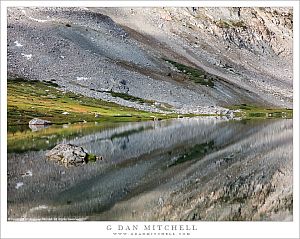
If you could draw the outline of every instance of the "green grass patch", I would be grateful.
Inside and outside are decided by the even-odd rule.
[[[190,80],[197,84],[206,85],[204,86],[214,87],[214,81],[218,79],[218,77],[207,72],[201,69],[196,68],[188,66],[182,64],[168,59],[163,59],[167,62],[170,63],[174,66],[182,73],[186,75],[189,79]]]
[[[241,28],[246,29],[247,27],[247,26],[244,21],[240,20],[235,21],[233,20],[227,20],[221,19],[217,21],[214,21],[214,22],[218,27],[223,28]]]
[[[114,134],[111,136],[111,140],[113,140],[119,138],[128,137],[128,136],[136,134],[144,131],[147,130],[153,129],[153,126],[148,126],[146,127],[140,127],[136,129],[130,129],[132,130],[125,131],[121,133]]]
[[[219,21],[215,21],[215,23],[218,27],[223,28],[230,28],[230,25],[228,21],[220,20]]]
[[[132,108],[119,105],[114,103],[88,97],[70,92],[65,92],[61,89],[56,87],[56,83],[49,81],[45,82],[33,81],[20,78],[15,79],[9,79],[7,84],[8,94],[8,125],[26,125],[31,119],[36,117],[50,121],[55,124],[72,123],[86,121],[90,122],[115,121],[132,121],[151,120],[153,116],[160,118],[168,118],[177,117],[177,114],[170,114],[166,115],[142,111]],[[144,100],[140,98],[120,93],[113,93],[115,96],[134,101],[152,103],[152,101]],[[63,114],[64,112],[68,112],[68,114]]]
[[[81,123],[77,123],[64,126],[60,125],[53,125],[50,127],[42,129],[38,131],[33,131],[28,128],[28,126],[10,126],[13,130],[8,131],[8,137],[7,142],[8,146],[7,148],[9,153],[13,152],[18,153],[29,151],[35,151],[51,149],[64,139],[67,140],[71,140],[77,137],[81,137],[85,135],[94,133],[109,128],[114,127],[114,123],[105,122],[97,125],[94,123],[89,123],[85,124]]]
[[[241,117],[245,119],[250,118],[248,119],[255,118],[285,118],[289,119],[293,118],[293,110],[291,109],[284,108],[280,109],[276,108],[265,108],[258,106],[247,104],[239,104],[241,105],[237,105],[227,108],[234,110],[239,110],[242,112],[235,113],[236,118],[237,117]]]
[[[214,149],[214,141],[210,141],[202,144],[198,144],[186,150],[186,153],[185,153],[177,158],[174,162],[173,162],[167,167],[171,167],[185,162],[198,158],[201,158]]]
[[[153,104],[155,102],[151,100],[148,100],[134,96],[124,93],[122,93],[110,91],[110,94],[114,97],[118,97],[123,99],[129,101],[140,103],[142,104],[145,103]]]
[[[86,162],[96,162],[97,158],[97,156],[93,154],[87,154],[86,159],[85,157]]]

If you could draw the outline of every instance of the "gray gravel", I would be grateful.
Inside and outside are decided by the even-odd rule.
[[[283,14],[276,15],[272,9],[243,9],[238,19],[236,14],[227,14],[235,9],[212,10],[200,8],[195,12],[185,8],[171,9],[153,8],[133,9],[125,8],[121,9],[77,8],[8,8],[8,72],[9,76],[17,76],[33,79],[54,81],[66,90],[85,95],[148,111],[169,113],[165,109],[149,104],[140,104],[114,97],[104,91],[110,90],[129,94],[138,97],[170,105],[173,111],[181,113],[207,113],[226,112],[226,105],[245,103],[254,103],[269,106],[292,107],[292,58],[291,54],[292,32],[288,24],[290,9],[276,9]],[[215,74],[225,79],[216,83],[214,88],[198,85],[183,79],[176,69],[162,60],[163,56],[183,63],[200,67],[212,74]],[[247,26],[246,30],[232,28],[226,29],[218,27],[208,15],[219,16],[228,20],[243,20]],[[257,18],[251,19],[251,11],[256,13]],[[277,25],[271,21],[281,21]],[[279,45],[283,47],[283,51],[278,49]],[[253,25],[258,18],[259,24]],[[271,33],[265,32],[271,28]],[[275,36],[270,40],[270,35]]]

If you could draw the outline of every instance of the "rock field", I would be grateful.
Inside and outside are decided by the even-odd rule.
[[[169,110],[181,113],[223,113],[227,106],[244,103],[266,106],[292,108],[292,72],[293,13],[291,8],[36,8],[8,8],[8,77],[22,77],[34,80],[50,80],[58,84],[65,90],[148,111],[168,112],[158,107],[161,103],[168,105]],[[184,65],[200,69],[215,79],[213,88],[188,80],[186,72],[182,72],[164,59],[169,59]],[[112,96],[111,91],[123,93],[142,98],[155,101],[154,105],[147,105]]]

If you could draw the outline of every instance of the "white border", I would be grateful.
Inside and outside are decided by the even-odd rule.
[[[233,1],[199,1],[195,2],[191,1],[162,1],[158,2],[142,1],[70,1],[2,1],[1,4],[1,238],[108,238],[113,237],[110,231],[105,230],[107,225],[129,225],[136,224],[143,225],[146,223],[140,222],[37,222],[7,222],[7,159],[7,135],[6,131],[7,119],[7,94],[6,81],[7,71],[6,66],[7,61],[6,57],[7,47],[6,41],[7,35],[7,29],[6,8],[16,6],[39,6],[43,7],[47,6],[72,7],[76,6],[89,7],[101,6],[106,7],[140,7],[169,6],[179,7],[186,6],[201,6],[206,7],[210,6],[219,7],[223,6],[260,7],[266,6],[270,7],[275,6],[279,7],[290,6],[294,7],[294,97],[294,113],[293,136],[294,149],[293,154],[294,158],[293,165],[294,184],[293,188],[294,196],[294,213],[293,222],[188,222],[182,223],[176,222],[167,224],[196,224],[198,231],[187,238],[241,238],[245,237],[250,238],[299,238],[299,1],[241,1],[237,2]],[[150,222],[149,224],[157,225],[159,222]],[[179,238],[175,236],[169,236],[172,238]]]

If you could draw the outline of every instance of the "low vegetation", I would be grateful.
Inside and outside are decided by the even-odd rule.
[[[240,20],[235,21],[233,20],[225,20],[221,19],[219,20],[214,22],[218,27],[223,28],[241,28],[246,29],[247,27],[244,21]]]
[[[76,94],[69,92],[65,92],[63,89],[57,88],[57,84],[50,81],[45,82],[33,81],[18,78],[16,79],[9,79],[7,84],[8,92],[8,125],[27,125],[30,120],[36,117],[50,121],[56,124],[70,123],[88,121],[86,122],[117,121],[133,121],[150,120],[154,118],[168,118],[177,117],[176,113],[167,115],[141,111],[133,108],[126,107],[113,103]],[[112,93],[116,96],[136,101],[147,101],[140,98],[120,93]]]
[[[97,156],[93,154],[87,154],[86,159],[85,158],[86,162],[96,162],[97,160]]]
[[[235,113],[236,118],[237,117],[241,117],[245,119],[256,118],[286,118],[291,119],[293,116],[293,111],[294,110],[285,108],[281,109],[275,108],[263,108],[258,106],[247,104],[243,104],[239,105],[236,105],[231,107],[227,107],[233,110],[240,110],[240,112]]]
[[[130,95],[129,94],[116,92],[110,91],[109,93],[114,97],[118,97],[123,99],[126,100],[139,103],[141,104],[145,103],[152,104],[155,102],[151,100],[148,100],[141,98]]]
[[[201,144],[197,144],[191,148],[187,149],[186,153],[183,153],[185,154],[179,156],[176,160],[171,163],[168,167],[170,167],[189,161],[195,159],[200,159],[210,152],[214,149],[214,141],[210,141],[210,142],[203,143]]]
[[[182,64],[168,59],[163,59],[167,62],[170,63],[174,66],[182,73],[183,73],[188,76],[189,80],[190,80],[197,84],[206,85],[204,86],[214,87],[214,81],[218,79],[218,77],[207,72],[203,70],[196,68],[188,66]]]
[[[162,114],[140,111],[133,108],[126,107],[113,103],[104,101],[65,91],[52,81],[46,81],[42,82],[34,80],[27,80],[20,77],[15,79],[9,79],[7,84],[8,94],[8,152],[22,152],[30,150],[50,149],[63,139],[70,139],[101,130],[103,128],[112,127],[118,122],[151,120],[155,119],[160,120],[170,118],[176,118],[180,115],[174,113],[166,114]],[[28,128],[29,121],[36,117],[42,119],[51,121],[54,125],[50,127],[35,131]],[[154,103],[137,97],[119,93],[113,93],[114,97],[119,97],[141,102]],[[189,116],[196,116],[194,115],[181,115],[179,117]],[[118,135],[113,136],[118,138]]]
[[[72,138],[98,130],[102,127],[109,127],[117,122],[151,120],[155,118],[159,120],[169,118],[176,118],[180,115],[174,114],[158,114],[146,112],[104,101],[64,91],[63,89],[58,88],[56,83],[49,81],[45,82],[33,81],[17,78],[19,79],[10,79],[7,84],[8,94],[8,146],[9,152],[21,152],[28,149],[32,150],[47,149],[52,147],[63,138]],[[243,119],[264,118],[292,118],[293,114],[292,109],[267,109],[252,105],[242,104],[229,107],[233,110],[240,110],[234,115]],[[28,122],[35,117],[51,121],[55,124],[64,124],[63,126],[55,125],[40,131],[31,131],[28,127]],[[125,94],[116,93],[115,96],[142,102],[143,99]],[[179,163],[194,157],[194,153],[183,156],[175,162]],[[197,155],[200,147],[200,155],[202,151],[202,145],[193,150]],[[181,115],[180,117],[186,116],[191,117],[197,115]],[[94,125],[98,122],[106,122],[103,124]],[[94,123],[88,124],[84,122],[92,122]],[[125,132],[128,133],[137,133],[135,132]],[[204,149],[207,147],[203,145]],[[118,137],[119,135],[113,136]]]
[[[57,145],[57,143],[63,140],[71,140],[77,137],[81,137],[85,135],[91,134],[114,126],[115,123],[105,122],[104,124],[86,123],[78,123],[63,125],[53,125],[50,127],[37,131],[33,131],[28,128],[28,126],[9,126],[7,145],[8,143],[8,153],[13,152],[21,153],[29,150],[32,151],[45,150],[50,149]]]

